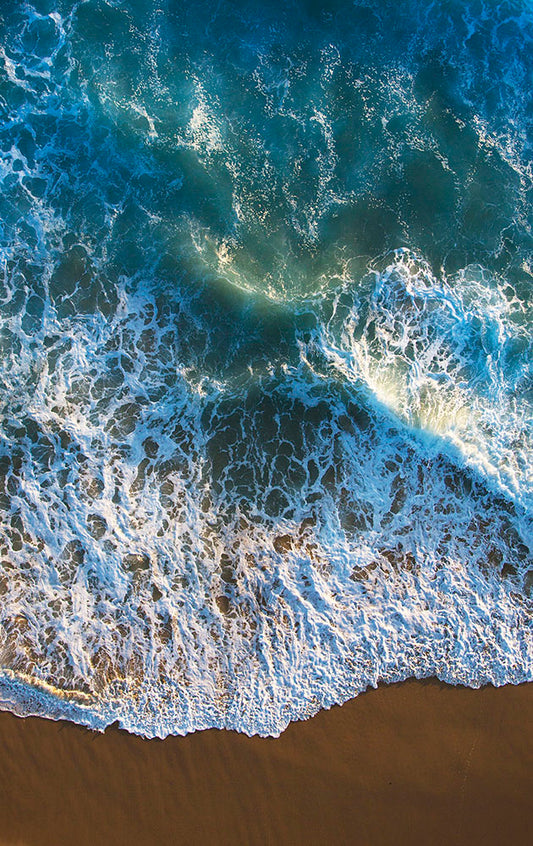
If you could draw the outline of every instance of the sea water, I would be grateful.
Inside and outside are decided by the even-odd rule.
[[[354,0],[251,2],[232,0],[3,0],[0,6],[0,707],[19,713],[62,717],[100,729],[115,721],[133,733],[161,737],[215,726],[268,735],[379,683],[428,676],[475,687],[533,680],[532,603],[533,580],[532,303],[533,6],[529,0]]]

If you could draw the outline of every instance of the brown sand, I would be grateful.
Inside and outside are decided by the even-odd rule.
[[[438,682],[410,682],[374,690],[307,722],[294,724],[278,739],[259,739],[215,730],[163,741],[145,741],[112,728],[102,736],[73,725],[31,718],[24,721],[6,713],[0,715],[0,843],[4,846],[53,846],[154,844],[277,844],[321,844],[325,846],[397,844],[472,844],[533,844],[532,810],[533,806],[533,684],[477,691],[448,687]]]

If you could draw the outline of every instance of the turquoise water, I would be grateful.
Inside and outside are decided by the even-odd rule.
[[[0,10],[0,596],[0,707],[103,727],[114,720],[137,734],[162,736],[216,726],[267,735],[380,682],[425,675],[474,686],[532,680],[532,291],[533,8],[529,2],[307,2],[279,3],[34,0],[2,3]]]

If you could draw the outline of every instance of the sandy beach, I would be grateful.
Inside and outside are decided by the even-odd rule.
[[[526,844],[532,841],[531,802],[533,751],[533,684],[476,690],[453,688],[434,680],[414,681],[370,691],[343,706],[291,726],[279,739],[260,739],[217,730],[148,742],[112,727],[102,736],[68,723],[0,714],[0,843],[4,846],[60,846],[70,844],[121,844],[365,844]]]

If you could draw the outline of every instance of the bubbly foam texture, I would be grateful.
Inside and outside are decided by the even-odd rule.
[[[131,732],[162,737],[215,726],[268,735],[383,681],[430,676],[470,686],[532,679],[531,592],[533,587],[531,301],[530,138],[524,93],[530,68],[531,14],[527,4],[391,5],[296,4],[286,12],[222,3],[185,22],[177,9],[147,2],[36,2],[2,12],[3,49],[0,58],[2,219],[0,313],[0,706],[20,713],[64,717],[100,729],[116,720]]]

